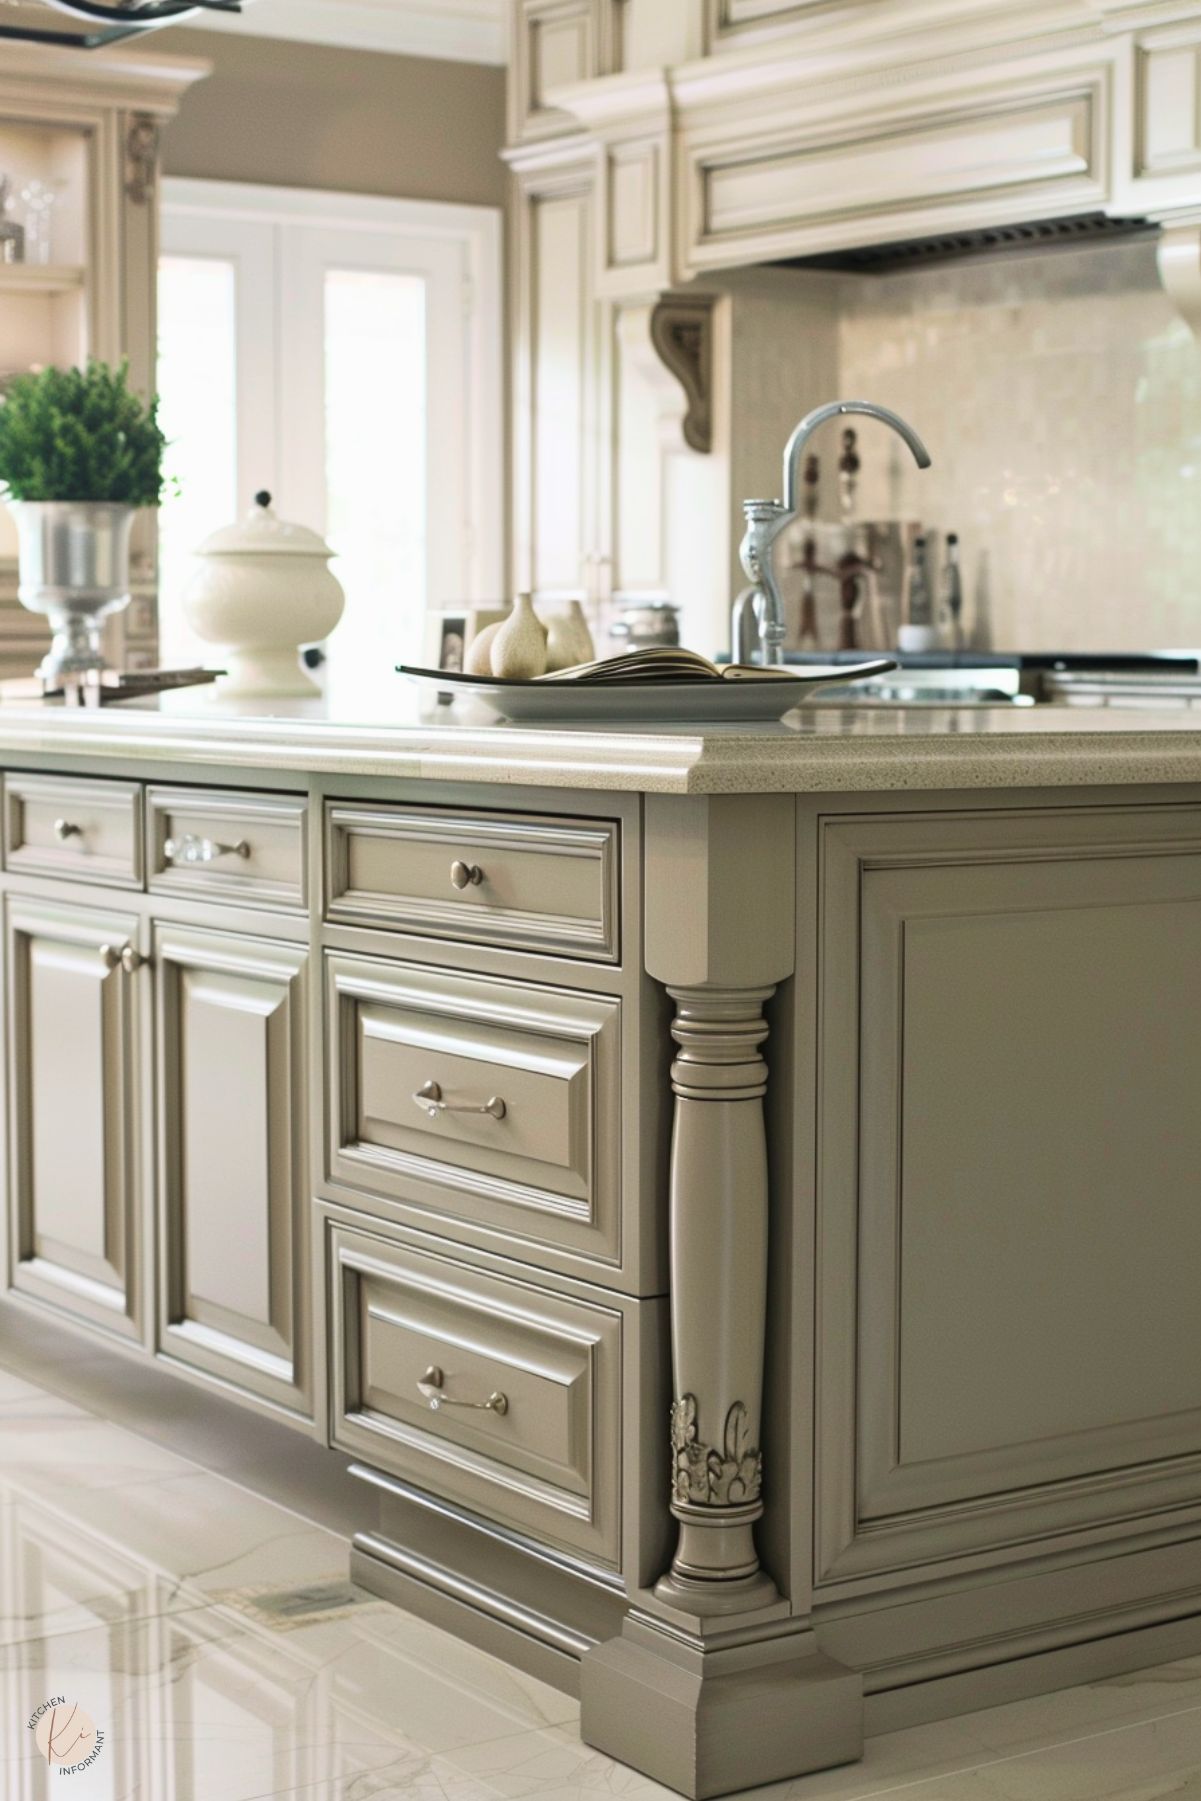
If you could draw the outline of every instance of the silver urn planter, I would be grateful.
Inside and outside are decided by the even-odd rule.
[[[19,550],[19,601],[29,610],[47,617],[54,633],[51,646],[38,671],[39,678],[51,683],[65,675],[105,668],[99,636],[104,619],[128,605],[130,597],[130,542],[137,509],[121,503],[76,501],[8,502],[17,526]]]

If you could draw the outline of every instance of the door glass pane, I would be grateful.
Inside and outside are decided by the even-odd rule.
[[[325,381],[327,534],[338,555],[334,567],[347,592],[344,620],[330,641],[330,684],[333,694],[370,683],[378,692],[395,695],[396,683],[388,674],[399,660],[413,660],[420,652],[427,587],[427,472],[426,283],[422,276],[404,273],[329,268],[325,275]]]
[[[160,514],[160,625],[162,665],[166,667],[216,660],[218,652],[193,635],[184,619],[179,599],[191,573],[193,551],[210,532],[233,521],[237,510],[237,415],[236,270],[233,262],[214,258],[165,256],[160,260],[158,372],[161,426],[170,443],[165,466],[168,477],[179,482],[179,494],[168,493]]]

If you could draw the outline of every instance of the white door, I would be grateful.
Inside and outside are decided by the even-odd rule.
[[[327,646],[332,693],[369,684],[388,694],[395,662],[420,658],[427,611],[497,600],[503,584],[499,215],[490,210],[245,187],[239,184],[168,181],[164,193],[159,376],[163,421],[181,491],[163,507],[162,638],[165,663],[214,657],[189,634],[179,603],[196,543],[268,490],[281,513],[325,533],[338,555],[335,567],[348,593],[345,619]]]

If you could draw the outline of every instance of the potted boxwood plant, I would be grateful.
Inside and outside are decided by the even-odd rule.
[[[147,403],[129,389],[127,366],[112,367],[93,359],[83,368],[49,368],[11,380],[0,405],[0,489],[17,523],[19,546],[19,599],[25,607],[49,618],[55,637],[38,674],[49,683],[66,673],[105,667],[99,643],[101,620],[128,604],[130,596],[130,535],[137,510],[159,505],[163,488],[162,463],[166,442],[157,422],[157,399]]]

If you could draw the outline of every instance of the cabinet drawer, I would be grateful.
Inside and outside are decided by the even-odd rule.
[[[140,888],[144,874],[141,847],[141,790],[138,784],[18,774],[7,776],[5,794],[5,837],[6,863],[8,870]]]
[[[306,905],[305,854],[306,801],[295,797],[158,787],[148,791],[150,889],[157,892],[186,892],[245,903],[301,908]]]
[[[618,1563],[622,1320],[620,1312],[333,1223],[329,1242],[333,1446],[531,1536],[612,1566]]]
[[[477,816],[436,808],[358,808],[333,804],[328,809],[329,920],[337,923],[378,926],[433,936],[609,961],[618,959],[619,825],[612,821],[544,818],[499,814]]]
[[[368,1189],[407,1204],[411,1211],[458,1222],[466,1235],[511,1248],[514,1239],[614,1264],[620,1260],[620,1002],[613,997],[585,995],[420,967],[331,955],[328,960],[331,1178],[352,1188]]]

